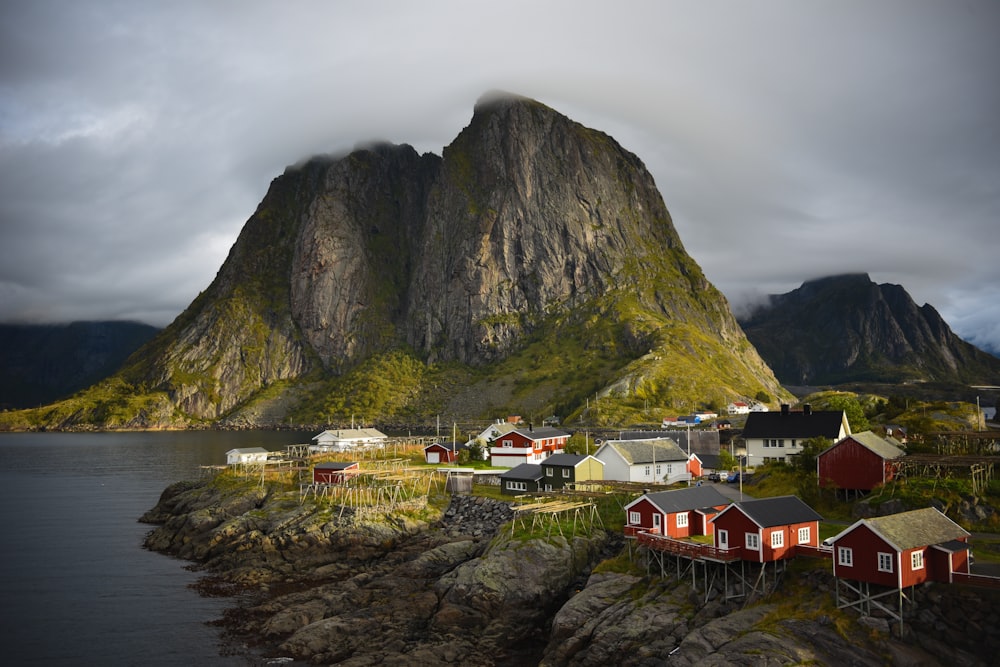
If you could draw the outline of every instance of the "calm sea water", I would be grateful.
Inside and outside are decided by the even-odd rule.
[[[140,543],[151,527],[136,520],[155,504],[164,488],[177,480],[197,478],[200,465],[225,464],[224,452],[235,447],[260,446],[274,450],[299,442],[308,442],[312,434],[288,432],[185,432],[175,433],[0,434],[0,665],[246,665],[254,662],[244,657],[222,656],[218,630],[206,623],[219,618],[230,601],[200,597],[189,585],[198,577],[184,568],[190,563],[144,550]]]

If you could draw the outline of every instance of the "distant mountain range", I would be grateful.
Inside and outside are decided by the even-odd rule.
[[[136,322],[96,321],[54,325],[40,325],[0,324],[0,409],[35,407],[49,403],[92,385],[115,372],[129,356],[159,332],[158,328]]]
[[[745,334],[784,385],[840,384],[854,382],[902,383],[909,382],[950,382],[966,384],[1000,384],[1000,359],[979,349],[955,335],[931,305],[917,306],[902,286],[891,284],[875,284],[866,273],[834,276],[808,281],[789,293],[771,296],[768,302],[740,321]]]

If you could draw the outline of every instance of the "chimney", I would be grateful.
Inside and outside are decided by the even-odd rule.
[[[803,405],[803,411],[804,415],[811,415],[812,411],[811,404],[807,403]]]
[[[789,414],[790,410],[790,406],[787,404],[781,404],[780,408],[781,410],[781,414],[782,416],[786,416]]]
[[[533,426],[532,422],[529,421],[528,425],[529,431],[529,432],[533,432]]]

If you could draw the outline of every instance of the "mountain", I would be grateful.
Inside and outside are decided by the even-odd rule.
[[[350,422],[355,418],[412,423],[436,417],[488,419],[499,413],[585,417],[590,423],[621,419],[660,421],[663,410],[691,409],[706,401],[721,405],[740,396],[787,396],[746,338],[722,296],[685,251],[651,175],[639,159],[606,134],[585,127],[534,100],[503,94],[481,98],[469,124],[440,155],[419,154],[409,145],[377,144],[340,156],[319,156],[289,168],[273,181],[211,285],[114,379],[94,390],[95,407],[82,402],[52,410],[46,420],[64,425],[95,420],[105,426],[171,426],[201,423]]]
[[[98,321],[52,325],[0,324],[0,405],[3,409],[24,408],[50,403],[85,388],[114,373],[131,354],[155,335],[160,329],[145,324],[119,321]]]
[[[740,321],[747,336],[783,383],[790,385],[839,384],[850,382],[954,382],[966,384],[1000,384],[1000,360],[957,337],[931,305],[917,306],[902,286],[891,284],[875,284],[867,274],[847,274],[808,281],[789,293],[771,296],[768,303]]]

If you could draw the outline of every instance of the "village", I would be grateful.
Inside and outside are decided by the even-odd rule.
[[[355,518],[423,507],[432,493],[463,495],[485,492],[510,503],[510,529],[565,534],[613,526],[598,509],[604,498],[617,498],[628,558],[644,566],[648,574],[690,581],[692,588],[706,597],[720,588],[727,599],[755,599],[772,594],[791,560],[804,558],[828,562],[836,583],[836,607],[897,623],[900,634],[916,587],[933,584],[960,585],[1000,589],[1000,577],[978,570],[973,553],[972,534],[933,505],[845,521],[828,521],[796,494],[753,498],[748,485],[754,471],[790,464],[818,440],[832,444],[814,453],[816,487],[844,502],[861,499],[895,481],[921,477],[969,479],[974,491],[982,492],[993,478],[997,435],[984,431],[971,454],[906,454],[906,430],[890,427],[852,433],[845,411],[783,406],[775,412],[736,402],[728,407],[731,415],[745,415],[740,437],[723,446],[720,434],[732,425],[712,412],[664,419],[662,431],[620,431],[613,437],[585,440],[582,452],[568,452],[571,433],[549,424],[537,427],[516,417],[499,419],[463,443],[435,438],[390,437],[374,428],[329,429],[313,437],[311,443],[291,445],[278,453],[255,447],[230,449],[225,466],[212,466],[208,473],[225,471],[265,481],[279,475],[298,484],[300,501],[326,502]]]

